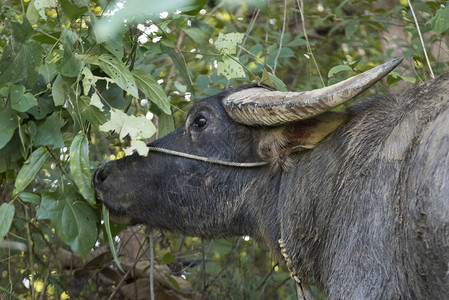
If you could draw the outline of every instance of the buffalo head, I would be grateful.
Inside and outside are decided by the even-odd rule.
[[[317,143],[345,121],[345,115],[327,112],[331,109],[353,98],[387,74],[399,64],[402,59],[396,59],[333,86],[307,92],[280,92],[253,84],[230,89],[197,103],[189,112],[185,124],[170,134],[150,144],[151,151],[147,157],[134,155],[110,162],[97,170],[94,177],[94,185],[99,197],[109,208],[116,220],[127,223],[143,223],[153,227],[172,230],[191,235],[206,236],[240,235],[247,234],[267,240],[266,232],[275,232],[261,228],[256,215],[261,213],[275,220],[276,206],[273,202],[263,200],[275,196],[281,170],[289,166],[289,155],[300,150],[313,148]],[[274,220],[271,226],[278,226]]]

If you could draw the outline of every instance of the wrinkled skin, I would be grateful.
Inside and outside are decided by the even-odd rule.
[[[154,152],[145,157],[133,156],[108,163],[96,173],[94,183],[99,196],[115,215],[127,215],[129,222],[144,223],[151,227],[171,230],[190,235],[210,237],[237,235],[250,235],[269,246],[281,261],[278,242],[282,220],[286,248],[295,268],[305,283],[317,285],[325,290],[330,299],[446,299],[449,292],[449,73],[398,98],[391,96],[379,96],[365,101],[348,110],[349,120],[314,148],[290,154],[292,165],[287,169],[276,165],[283,160],[274,160],[270,165],[253,168],[241,168],[221,166]],[[252,162],[261,160],[259,144],[266,136],[277,132],[275,128],[251,127],[240,125],[232,121],[221,106],[221,99],[234,90],[229,90],[196,104],[189,113],[185,125],[150,145],[228,161]]]

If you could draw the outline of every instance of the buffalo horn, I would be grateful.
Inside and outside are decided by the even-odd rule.
[[[397,58],[392,60],[365,72],[328,87],[302,92],[286,92],[274,91],[261,87],[245,89],[229,95],[223,100],[223,104],[229,116],[238,123],[249,125],[255,125],[276,126],[313,117],[329,110],[347,101],[352,99],[367,89],[385,76],[401,63],[404,58]]]

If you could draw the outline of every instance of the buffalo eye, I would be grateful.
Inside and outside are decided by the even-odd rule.
[[[202,127],[206,125],[207,121],[207,119],[203,116],[197,116],[194,120],[193,122],[194,126],[198,127]]]

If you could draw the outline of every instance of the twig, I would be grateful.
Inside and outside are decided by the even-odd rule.
[[[425,46],[423,39],[418,22],[411,3],[410,0],[407,0],[415,22],[418,34],[420,38],[421,43],[423,48],[424,54],[429,68],[432,79],[435,78],[431,65],[429,60]]]
[[[247,53],[255,59],[259,61],[261,63],[265,65],[266,64],[266,60],[264,60],[260,58],[243,47],[239,46],[241,50],[245,51]],[[273,74],[274,74],[274,72],[273,68],[269,65],[267,64],[266,66],[270,69]]]
[[[279,56],[283,46],[283,40],[285,32],[286,23],[287,15],[287,0],[285,0],[284,3],[284,10],[283,23],[281,35],[279,44],[279,48],[274,61],[274,66],[273,68],[274,72],[276,71],[277,63]]]
[[[309,53],[316,68],[319,76],[323,86],[324,88],[325,84],[318,66],[312,51],[305,26],[305,20],[303,12],[303,1],[301,0],[296,0],[298,5],[301,17],[302,26],[306,43],[308,53]]]
[[[149,236],[150,260],[150,299],[152,300],[156,299],[153,297],[155,296],[154,293],[154,252],[153,237],[151,233]]]
[[[29,252],[29,261],[30,267],[29,265],[30,271],[30,281],[31,299],[34,300],[35,298],[34,278],[33,249],[31,235],[29,223],[31,221],[29,220],[28,207],[24,204],[25,217],[27,221],[27,233]]]
[[[209,287],[213,285],[214,283],[220,276],[225,270],[228,265],[233,257],[235,257],[235,255],[234,250],[235,252],[238,248],[242,239],[238,238],[236,243],[234,244],[232,248],[229,252],[228,256],[224,264],[222,269],[218,273],[209,283],[207,287]],[[206,296],[207,299],[208,297],[208,293],[209,295],[210,289]]]
[[[39,300],[43,300],[46,299],[47,288],[49,283],[49,279],[51,272],[51,270],[53,266],[53,260],[50,260],[48,265],[47,267],[47,271],[45,276],[42,290],[40,296]]]
[[[242,42],[239,47],[238,51],[235,57],[238,58],[239,58],[240,54],[241,54],[241,50],[243,46],[246,42],[250,34],[253,29],[255,23],[260,12],[260,9],[257,9],[255,13],[253,15],[246,32],[245,33],[244,38]],[[251,72],[250,72],[248,68],[241,63],[240,62],[238,59],[236,61],[233,57],[230,58],[232,58],[239,64],[243,67],[253,76],[256,76]],[[226,88],[229,88],[231,80],[228,80],[227,85],[226,83]]]
[[[268,278],[273,274],[276,267],[278,267],[279,264],[276,264],[276,265],[272,267],[269,273],[265,276],[263,280],[256,289],[256,291],[257,291],[263,287],[264,287],[265,284]],[[263,289],[262,289],[261,293],[265,290]]]
[[[236,57],[239,57],[241,53],[242,49],[242,47],[246,42],[249,36],[249,34],[252,30],[260,12],[260,9],[257,9],[252,18],[249,25],[244,37],[243,41],[242,42],[236,55]]]
[[[167,82],[165,86],[165,90],[168,91],[170,90],[172,82],[172,80],[171,78],[173,74],[176,67],[174,63],[173,63],[171,67],[167,76]],[[183,31],[182,30],[178,38],[176,48],[179,52],[181,55],[181,53],[180,49],[183,42],[184,37],[185,39],[186,33]]]
[[[117,292],[118,292],[120,288],[123,284],[125,281],[125,280],[133,269],[134,268],[130,268],[123,276],[119,283],[111,294],[109,298],[108,299],[108,300],[112,300]]]

